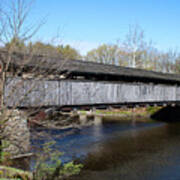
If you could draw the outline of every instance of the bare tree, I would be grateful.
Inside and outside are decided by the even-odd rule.
[[[10,0],[2,6],[1,13],[2,16],[1,21],[1,27],[0,29],[3,29],[3,32],[1,34],[1,38],[0,36],[1,43],[5,44],[9,43],[14,39],[19,40],[23,42],[26,42],[30,40],[38,31],[42,25],[45,21],[43,20],[42,19],[39,23],[35,22],[35,24],[31,22],[29,22],[29,15],[34,1],[33,0],[29,1],[25,0]],[[12,46],[11,48],[16,48]],[[16,45],[15,43],[14,46]]]
[[[176,63],[179,57],[179,55],[176,49],[170,49],[166,52],[161,52],[160,51],[159,56],[161,71],[167,73],[174,73],[176,70]]]
[[[138,63],[141,64],[143,64],[140,62],[137,62],[141,60],[141,57],[144,53],[144,49],[146,45],[146,43],[144,39],[144,31],[139,27],[141,26],[136,25],[134,26],[129,26],[129,30],[124,41],[123,45],[125,50],[129,55],[129,66],[134,68],[138,66]]]
[[[12,55],[16,50],[16,52],[20,50],[19,45],[21,43],[25,44],[27,42],[33,37],[42,25],[45,22],[38,23],[34,26],[31,22],[29,25],[27,20],[32,6],[33,1],[19,0],[10,0],[9,2],[2,5],[1,13],[0,32],[1,30],[0,38],[0,42],[3,47],[3,50],[7,51],[6,52],[4,58],[2,55],[1,58],[1,71],[2,75],[1,90],[1,107],[3,110],[4,104],[4,91],[7,75],[10,65],[12,61]],[[29,61],[31,60],[27,60],[25,61]]]
[[[42,95],[37,94],[37,91],[41,91],[41,86],[43,82],[48,78],[55,78],[56,76],[60,77],[59,71],[63,65],[66,61],[65,58],[61,63],[57,63],[57,57],[53,60],[47,56],[37,56],[34,54],[34,50],[28,50],[26,45],[32,38],[36,34],[40,27],[44,24],[44,20],[40,21],[40,23],[35,24],[29,23],[28,15],[29,15],[32,5],[32,1],[24,0],[11,0],[7,4],[3,4],[0,12],[2,16],[0,20],[0,42],[2,47],[0,50],[1,76],[1,93],[1,104],[0,119],[1,125],[5,126],[7,121],[9,121],[13,111],[9,111],[9,107],[14,110],[24,104],[28,107],[27,101],[30,93],[32,98],[34,94],[33,103],[37,105],[34,111],[27,112],[25,116],[29,116],[33,113],[38,112],[43,104],[41,104]],[[5,134],[1,133],[1,139],[10,136],[10,134]],[[53,91],[53,87],[50,87],[49,91]],[[22,146],[18,148],[23,150]],[[46,103],[49,100],[51,100],[50,96]],[[21,137],[24,138],[23,134]],[[20,48],[24,45],[22,49]],[[21,146],[17,144],[17,142],[16,145]],[[32,80],[30,79],[35,78]]]

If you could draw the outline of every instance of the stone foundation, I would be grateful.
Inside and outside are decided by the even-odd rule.
[[[27,118],[24,113],[18,110],[8,110],[0,116],[2,119],[6,119],[6,121],[2,126],[3,142],[7,143],[7,147],[5,146],[3,150],[3,151],[8,152],[13,156],[20,155],[18,154],[23,154],[28,152],[30,147],[30,133],[27,124]]]

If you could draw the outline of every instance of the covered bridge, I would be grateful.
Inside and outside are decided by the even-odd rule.
[[[23,107],[48,107],[52,106],[55,107],[62,107],[69,106],[73,107],[94,106],[110,106],[108,105],[116,106],[126,104],[148,104],[157,103],[161,104],[166,103],[178,103],[180,100],[180,75],[174,74],[168,74],[138,69],[129,68],[112,65],[107,65],[93,62],[89,62],[77,60],[67,60],[56,57],[52,57],[32,55],[33,56],[13,53],[10,59],[8,71],[9,74],[6,83],[4,92],[6,105],[10,107],[14,106]],[[0,56],[2,64],[6,64],[8,54],[5,52],[1,52]]]

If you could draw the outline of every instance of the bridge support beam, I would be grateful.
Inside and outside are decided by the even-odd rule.
[[[172,103],[171,106],[174,107],[177,105],[174,103]]]
[[[30,132],[27,123],[27,118],[24,113],[18,110],[7,110],[7,111],[2,114],[1,115],[1,119],[2,117],[5,121],[6,122],[2,124],[2,135],[3,137],[2,144],[7,144],[3,149],[3,151],[8,152],[9,152],[12,157],[15,156],[28,153],[30,148]]]
[[[91,115],[91,113],[89,114],[79,114],[79,120],[81,125],[87,125],[88,123],[88,115]],[[93,114],[92,113],[93,118],[93,122],[89,124],[100,125],[102,124],[102,116],[97,115]]]
[[[102,123],[102,117],[100,116],[94,115],[94,125],[101,125]]]
[[[79,118],[80,122],[81,125],[85,125],[87,122],[87,115],[85,114],[79,114]]]

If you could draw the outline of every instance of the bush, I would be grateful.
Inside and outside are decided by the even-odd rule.
[[[60,155],[61,157],[63,153],[55,151],[52,149],[52,145],[54,145],[54,142],[51,142],[49,143],[44,144],[43,149],[43,153],[39,154],[39,157],[36,164],[33,174],[33,179],[36,180],[51,180],[62,179],[66,177],[78,174],[83,166],[82,164],[74,164],[74,161],[63,164],[60,159]]]

